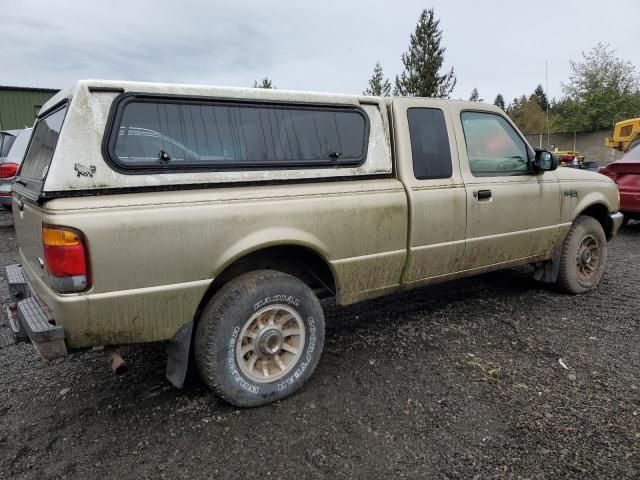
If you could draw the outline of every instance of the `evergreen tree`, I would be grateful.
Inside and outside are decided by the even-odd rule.
[[[541,84],[539,84],[534,91],[534,92],[530,98],[531,100],[535,100],[543,111],[546,111],[549,105],[548,99],[546,94]]]
[[[507,106],[507,109],[506,111],[510,117],[511,116],[518,111],[521,106],[522,103],[526,102],[526,97],[523,95],[520,99],[516,97],[514,97],[514,98],[510,105]]]
[[[469,101],[476,102],[481,102],[484,100],[479,97],[479,93],[476,87],[474,87],[472,91],[470,96]]]
[[[369,87],[365,90],[363,92],[364,95],[373,96],[389,96],[391,92],[391,86],[389,80],[384,78],[383,71],[381,66],[379,62],[374,66],[373,74],[369,81]]]
[[[410,45],[408,51],[402,55],[404,70],[395,80],[395,86],[394,95],[448,98],[457,83],[453,68],[441,75],[440,71],[443,65],[445,48],[441,46],[442,32],[439,28],[439,20],[435,19],[434,10],[430,9],[422,11],[414,33],[410,37]]]
[[[254,81],[253,88],[273,89],[277,88],[273,85],[272,80],[267,77],[264,77],[260,82],[259,84],[258,81]]]
[[[503,111],[506,110],[506,107],[504,99],[502,95],[503,94],[498,93],[494,101],[494,105],[495,105],[502,109]]]

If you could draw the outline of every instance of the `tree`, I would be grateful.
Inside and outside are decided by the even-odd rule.
[[[562,130],[574,132],[594,131],[602,129],[610,129],[614,122],[640,114],[638,99],[640,88],[640,79],[632,63],[615,57],[615,50],[599,42],[590,52],[581,54],[583,58],[581,62],[570,61],[571,72],[568,84],[561,84],[565,95],[558,107],[563,111]]]
[[[456,84],[456,79],[453,68],[447,72],[440,74],[444,61],[445,48],[441,46],[442,32],[439,28],[439,20],[435,19],[434,10],[430,9],[422,11],[414,33],[410,37],[409,50],[402,55],[404,70],[400,75],[395,77],[395,87],[394,94],[406,96],[415,96],[448,98]]]
[[[509,116],[523,133],[528,134],[539,134],[547,132],[547,114],[540,106],[533,94],[529,99],[524,94],[518,99],[516,98],[512,104],[508,107],[507,112]],[[549,115],[549,129],[552,133],[556,131],[557,119],[556,115]]]
[[[503,111],[507,109],[506,108],[504,97],[501,95],[503,94],[498,93],[495,99],[493,104],[497,106],[503,110]]]
[[[479,97],[479,93],[476,87],[474,87],[472,91],[470,96],[469,101],[476,102],[481,102],[484,100]]]
[[[260,82],[259,84],[258,81],[254,81],[253,88],[273,89],[277,88],[273,85],[272,80],[267,77],[264,77]]]
[[[377,62],[373,70],[373,74],[369,81],[369,87],[365,90],[363,92],[364,95],[373,96],[389,96],[391,92],[391,86],[389,80],[384,78],[382,66]]]
[[[549,106],[548,98],[541,84],[539,84],[534,91],[534,92],[530,98],[536,101],[543,111],[546,111]]]
[[[528,99],[525,98],[519,101],[517,107],[510,112],[510,117],[522,132],[526,134],[537,134],[546,132],[546,115],[534,98]]]

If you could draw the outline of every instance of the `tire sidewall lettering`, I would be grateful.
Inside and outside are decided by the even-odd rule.
[[[311,363],[313,359],[312,355],[315,349],[316,341],[316,331],[315,322],[312,316],[309,316],[306,320],[309,337],[306,353],[301,359],[303,360],[296,369],[286,378],[277,384],[278,391],[282,391],[294,384],[296,380],[300,378]]]
[[[281,294],[276,295],[270,296],[265,297],[257,302],[254,303],[253,308],[254,312],[266,306],[276,303],[290,305],[297,308],[300,304],[300,300],[296,297],[291,295]]]
[[[253,394],[260,394],[260,387],[253,384],[243,377],[237,368],[236,359],[236,351],[237,337],[240,331],[240,327],[236,326],[232,333],[229,343],[229,347],[227,356],[227,360],[231,374],[236,383],[244,390]]]

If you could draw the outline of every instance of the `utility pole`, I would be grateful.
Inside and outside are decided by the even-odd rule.
[[[549,100],[547,100],[546,111],[547,134],[547,148],[549,148],[550,144],[550,133],[549,110]],[[546,85],[545,87],[547,98],[548,99],[549,98],[548,75],[548,60],[545,60],[545,81]]]

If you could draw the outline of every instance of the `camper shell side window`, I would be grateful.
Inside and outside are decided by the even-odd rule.
[[[358,105],[330,105],[282,102],[208,99],[159,96],[127,93],[122,95],[113,103],[102,152],[111,166],[122,173],[142,173],[175,171],[249,169],[255,170],[320,167],[352,167],[362,165],[366,159],[369,140],[369,117]]]

